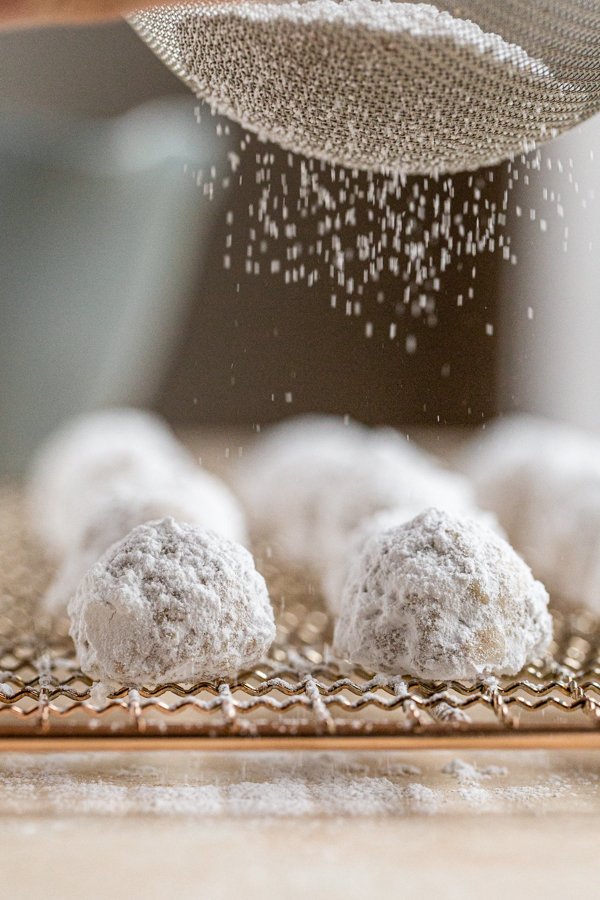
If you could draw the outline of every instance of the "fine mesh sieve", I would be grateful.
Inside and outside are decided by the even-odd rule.
[[[600,110],[600,0],[438,0],[432,5],[371,0],[310,0],[299,3],[190,3],[161,7],[134,15],[130,21],[159,57],[202,99],[214,109],[289,150],[353,168],[410,173],[445,173],[493,164],[553,138]]]

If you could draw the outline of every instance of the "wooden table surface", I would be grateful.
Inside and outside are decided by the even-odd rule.
[[[374,898],[384,896],[455,898],[525,896],[563,897],[574,891],[593,897],[600,894],[600,754],[580,751],[546,752],[462,753],[458,762],[449,752],[431,751],[420,753],[319,753],[257,754],[155,753],[0,756],[0,827],[3,868],[3,896],[13,898],[163,898],[172,900],[281,897]]]

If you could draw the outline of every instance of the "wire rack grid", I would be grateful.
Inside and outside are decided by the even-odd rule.
[[[49,624],[39,612],[39,599],[52,573],[24,528],[21,497],[16,489],[4,488],[0,494],[0,750],[129,749],[181,748],[226,749],[366,749],[474,747],[600,747],[600,621],[588,612],[555,613],[555,639],[551,657],[530,666],[516,678],[490,679],[475,684],[426,682],[407,676],[389,678],[333,658],[328,649],[331,624],[314,589],[295,573],[281,573],[266,556],[261,561],[278,614],[277,639],[266,661],[234,681],[188,684],[167,683],[152,689],[122,688],[107,694],[79,670],[65,622]]]

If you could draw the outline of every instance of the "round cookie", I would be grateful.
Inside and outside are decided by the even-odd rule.
[[[566,425],[528,416],[516,416],[499,421],[486,430],[485,436],[474,441],[462,456],[461,467],[473,477],[479,502],[487,508],[494,510],[507,531],[512,543],[557,600],[600,609],[600,581],[597,561],[600,550],[600,443],[596,437]]]
[[[519,550],[535,572],[545,583],[555,599],[576,606],[585,605],[596,612],[600,611],[600,481],[599,457],[572,467],[566,459],[544,459],[537,467],[532,464],[529,474],[529,516],[519,535]]]
[[[274,616],[264,578],[256,571],[252,556],[245,548],[213,532],[178,523],[171,517],[136,527],[121,542],[112,546],[84,577],[69,605],[72,632],[82,670],[94,679],[109,684],[150,686],[171,681],[182,682],[230,678],[257,663],[267,652],[275,636]]]
[[[332,614],[337,615],[340,611],[344,586],[353,562],[362,551],[368,540],[375,535],[410,521],[423,512],[423,506],[417,507],[401,507],[382,511],[362,521],[350,534],[346,542],[340,544],[338,553],[331,556],[329,565],[321,576],[321,590],[327,606]],[[493,530],[503,538],[504,532],[492,513],[474,509],[464,513],[468,517]]]
[[[60,559],[69,551],[78,534],[89,507],[99,492],[120,481],[150,485],[158,478],[163,478],[178,467],[190,465],[190,458],[163,421],[153,414],[140,410],[124,408],[115,408],[76,417],[57,429],[40,447],[32,463],[28,485],[28,510],[32,528],[53,557]]]
[[[203,470],[191,469],[183,475],[140,488],[133,484],[119,482],[99,497],[87,512],[86,521],[77,540],[63,560],[43,599],[44,608],[53,616],[66,612],[68,602],[84,575],[110,546],[124,538],[133,528],[146,522],[170,516],[178,521],[201,528],[208,528],[233,541],[246,544],[247,540],[243,513],[237,500],[223,482],[215,476]]]
[[[363,520],[350,534],[346,542],[339,545],[338,552],[332,555],[328,566],[321,575],[321,590],[328,609],[334,615],[339,614],[341,606],[344,587],[353,562],[362,551],[367,541],[376,534],[405,523],[423,511],[421,508],[405,507],[382,511]]]
[[[343,593],[340,616],[335,628],[334,645],[338,654],[371,670],[435,680],[474,680],[490,674],[514,674],[548,650],[552,634],[547,591],[507,543],[493,531],[468,518],[431,508],[407,523],[371,536],[350,569]]]
[[[587,454],[580,435],[568,425],[529,415],[512,415],[497,420],[469,442],[457,460],[458,466],[473,482],[478,506],[494,512],[513,545],[520,550],[530,528],[530,516],[535,516],[536,496],[532,478],[540,467],[554,460],[567,469],[576,468]]]
[[[319,499],[326,485],[337,480],[355,455],[355,445],[361,441],[365,430],[362,426],[352,422],[345,426],[341,418],[314,415],[295,417],[271,428],[256,441],[239,466],[236,485],[254,534],[269,541],[278,558],[292,565],[312,567],[318,542],[320,504]]]
[[[320,572],[344,552],[351,534],[366,520],[379,513],[401,509],[411,509],[415,512],[434,506],[450,510],[469,510],[474,507],[474,499],[470,483],[461,475],[443,468],[433,457],[416,447],[391,429],[378,429],[367,432],[352,458],[340,472],[337,479],[331,479],[323,486],[318,502],[319,513],[317,549],[320,556],[315,559]]]
[[[451,508],[468,508],[472,503],[471,487],[463,476],[443,470],[434,460],[391,429],[372,430],[355,423],[342,424],[342,420],[325,417],[301,417],[279,425],[260,441],[241,467],[239,485],[242,498],[256,530],[269,538],[280,558],[289,563],[307,568],[320,578],[345,548],[350,534],[363,520],[383,510],[409,506],[423,509],[434,503]]]

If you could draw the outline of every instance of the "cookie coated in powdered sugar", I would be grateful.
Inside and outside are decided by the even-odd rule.
[[[238,486],[255,529],[269,539],[282,561],[308,568],[320,576],[338,556],[352,531],[365,519],[383,510],[409,506],[423,509],[433,504],[455,508],[470,508],[473,502],[470,484],[461,476],[445,470],[434,460],[391,429],[371,429],[354,422],[344,424],[342,419],[314,416],[294,418],[270,430],[247,456],[240,470]]]
[[[471,479],[479,506],[494,512],[507,533],[511,542],[519,548],[525,543],[529,519],[535,500],[532,490],[532,475],[548,464],[552,466],[558,465],[567,469],[580,466],[590,455],[576,430],[565,424],[530,415],[512,415],[496,420],[470,441],[456,459],[457,466]]]
[[[531,566],[535,574],[543,580],[556,600],[600,610],[600,442],[597,436],[564,424],[530,416],[516,416],[501,420],[487,429],[484,434],[470,443],[459,460],[460,467],[472,477],[479,502],[495,512],[507,530],[511,542]]]
[[[321,588],[326,603],[331,613],[337,615],[340,610],[344,586],[354,560],[362,551],[368,540],[375,535],[411,521],[424,511],[423,506],[414,506],[384,510],[364,520],[350,534],[346,543],[340,544],[338,553],[331,556],[329,565],[322,575]],[[476,509],[463,513],[469,518],[493,530],[503,538],[504,532],[493,514]]]
[[[371,670],[438,680],[474,680],[489,674],[517,674],[523,666],[546,653],[553,635],[546,590],[507,543],[492,531],[469,519],[431,508],[407,523],[371,536],[352,566],[344,588],[340,616],[335,629],[334,644],[338,654]]]
[[[435,459],[390,428],[369,430],[345,467],[340,468],[337,479],[331,479],[322,486],[319,504],[320,511],[318,553],[315,563],[320,571],[327,569],[348,541],[349,537],[362,522],[376,514],[401,508],[410,508],[421,511],[431,506],[457,511],[470,510],[476,506],[470,483],[461,475],[443,468]]]
[[[319,497],[325,485],[338,479],[340,472],[354,456],[356,444],[361,443],[364,427],[351,421],[346,425],[341,417],[308,415],[292,418],[272,427],[259,437],[243,459],[237,471],[236,487],[244,505],[252,531],[272,544],[278,558],[289,564],[303,566],[309,564],[315,554],[316,534],[319,527],[320,509]]]
[[[180,477],[173,477],[144,486],[119,482],[95,499],[86,515],[86,524],[61,564],[43,599],[44,608],[52,615],[65,613],[70,598],[74,593],[81,579],[107,549],[122,539],[135,527],[150,521],[170,516],[179,522],[201,528],[208,528],[233,541],[244,544],[248,542],[243,512],[236,498],[220,479],[204,470],[191,469]]]
[[[587,606],[596,612],[600,611],[600,445],[585,459],[571,457],[567,454],[541,460],[536,465],[533,460],[529,466],[527,516],[523,518],[518,536],[520,550],[538,576],[543,579],[558,603]]]
[[[264,657],[275,637],[274,617],[264,579],[256,570],[252,556],[245,548],[213,532],[178,523],[171,517],[139,526],[106,553],[84,577],[69,605],[72,632],[82,670],[94,679],[110,685],[151,686],[169,681],[184,682],[233,677],[239,672],[255,665]]]
[[[145,411],[126,408],[112,408],[75,417],[53,432],[37,451],[32,464],[27,488],[28,510],[32,529],[39,537],[50,554],[60,560],[71,548],[99,491],[118,482],[149,484],[180,467],[191,465],[190,457],[164,422],[157,416]]]

